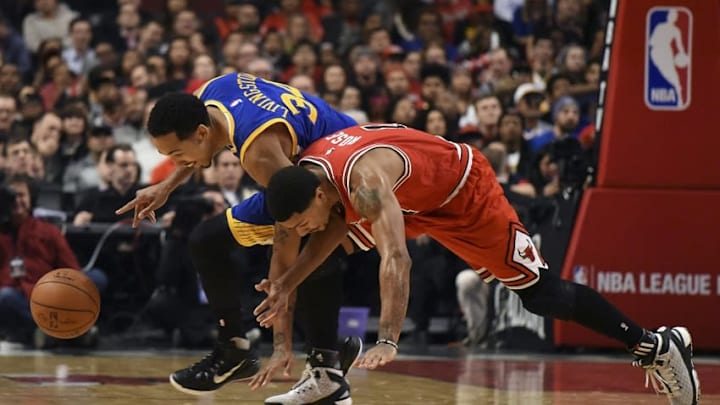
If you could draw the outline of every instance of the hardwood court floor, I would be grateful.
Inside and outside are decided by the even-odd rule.
[[[472,355],[460,358],[404,357],[379,371],[352,370],[350,374],[354,404],[507,404],[511,405],[572,404],[667,404],[665,396],[656,396],[651,388],[644,388],[644,375],[641,370],[632,368],[627,361],[609,357]],[[62,355],[37,352],[16,352],[0,356],[0,405],[41,405],[200,404],[262,404],[265,397],[286,391],[303,369],[299,359],[293,371],[293,378],[275,382],[262,390],[251,391],[242,383],[232,383],[213,395],[196,397],[177,392],[167,382],[168,373],[198,360],[197,353],[145,352],[100,352],[82,356]],[[698,359],[697,364],[703,388],[702,404],[720,404],[720,359]]]

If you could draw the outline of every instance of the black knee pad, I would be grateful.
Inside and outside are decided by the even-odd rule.
[[[563,320],[571,320],[573,316],[573,312],[575,304],[576,290],[576,284],[562,279],[557,275],[548,271],[542,271],[539,281],[531,287],[520,290],[514,290],[521,298],[524,307],[529,311],[538,315],[550,317]]]

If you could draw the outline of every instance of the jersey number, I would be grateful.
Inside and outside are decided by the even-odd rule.
[[[316,122],[318,113],[316,107],[310,102],[306,100],[300,90],[284,84],[266,80],[264,80],[268,83],[281,88],[287,91],[287,93],[282,93],[280,97],[284,104],[293,115],[297,115],[301,112],[300,109],[306,110],[310,120],[314,125]]]

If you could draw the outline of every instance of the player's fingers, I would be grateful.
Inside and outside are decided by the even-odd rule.
[[[125,213],[134,208],[137,203],[137,198],[134,198],[126,204],[120,208],[115,211],[116,215],[120,215]]]
[[[136,205],[135,210],[133,216],[132,227],[135,228],[136,228],[138,224],[141,219],[140,215],[140,211],[138,207]]]
[[[286,362],[284,369],[284,375],[285,377],[289,377],[291,374],[293,361],[292,363],[292,359],[293,360],[291,356]]]
[[[155,204],[151,203],[141,208],[139,215],[140,219],[146,218],[153,214],[154,209],[156,208]]]
[[[265,311],[270,307],[270,303],[269,298],[265,298],[261,303],[257,305],[253,312],[253,314],[257,317]]]
[[[264,279],[254,286],[257,291],[262,291],[268,293],[270,289],[271,285],[271,283],[268,279]]]
[[[261,387],[265,385],[266,376],[268,371],[267,368],[265,368],[255,375],[249,384],[252,390],[253,389],[254,390]]]
[[[157,221],[155,211],[150,211],[148,215],[148,219],[153,223],[156,223]]]
[[[260,385],[259,383],[262,372],[259,372],[259,373],[252,377],[252,378],[248,384],[248,385],[252,391],[253,390],[257,389]]]

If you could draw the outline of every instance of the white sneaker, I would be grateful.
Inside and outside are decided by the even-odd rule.
[[[697,373],[692,362],[692,340],[689,331],[684,327],[674,327],[670,329],[661,326],[653,336],[656,341],[654,350],[646,356],[637,358],[633,363],[634,366],[641,367],[646,370],[646,388],[648,384],[648,380],[652,382],[653,387],[657,393],[662,393],[667,395],[671,405],[698,405],[700,393],[700,385]]]
[[[300,379],[287,393],[265,399],[265,405],[295,405],[316,404],[339,405],[352,405],[352,400],[350,393],[350,386],[341,369],[334,367],[326,367],[322,365],[336,364],[337,352],[329,356],[327,351],[314,350],[310,356]],[[333,357],[332,361],[327,360]]]

